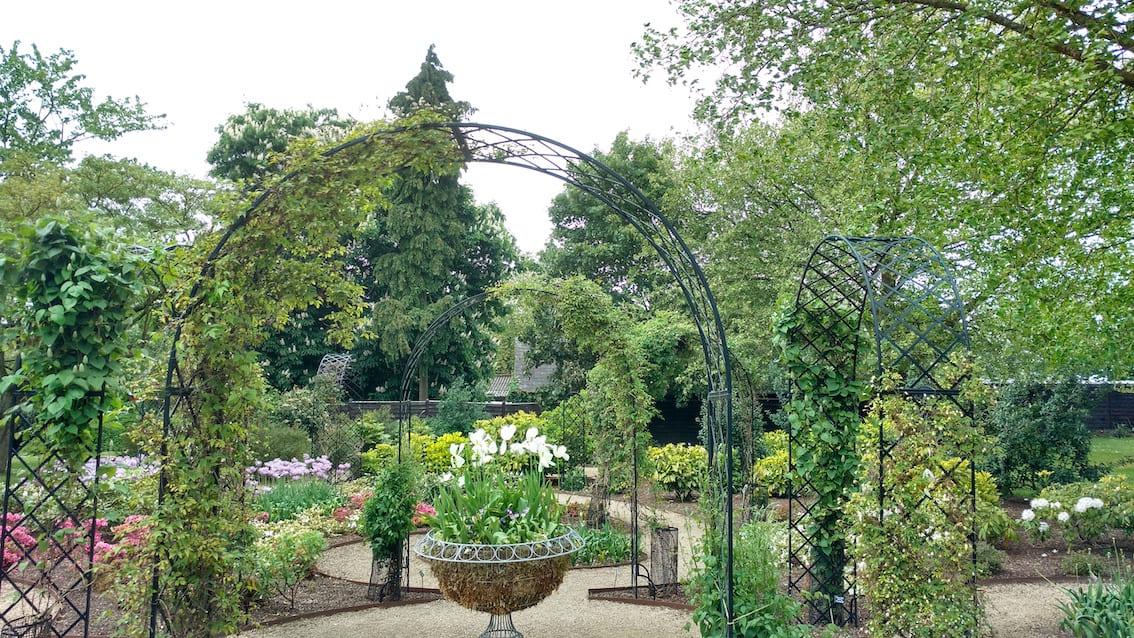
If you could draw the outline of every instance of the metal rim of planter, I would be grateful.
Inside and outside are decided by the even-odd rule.
[[[569,529],[566,533],[546,540],[507,544],[482,544],[454,543],[437,538],[433,529],[414,545],[415,553],[428,560],[448,562],[495,564],[542,560],[572,554],[582,549],[585,545],[584,539],[573,529]]]

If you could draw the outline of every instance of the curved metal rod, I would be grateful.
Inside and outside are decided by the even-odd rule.
[[[934,387],[919,393],[947,395],[971,418],[972,408],[958,402],[956,387],[943,387],[931,374],[958,347],[969,348],[970,344],[964,306],[952,271],[939,252],[926,241],[917,237],[849,237],[833,235],[824,238],[813,250],[802,275],[795,299],[795,310],[818,314],[832,311],[855,332],[855,355],[850,362],[850,378],[857,378],[860,330],[864,315],[869,309],[875,362],[874,373],[879,375],[905,360],[918,375],[905,381],[909,389],[920,388],[925,381]],[[805,550],[813,543],[804,537],[800,555],[794,547],[795,534],[789,534],[789,556],[799,560],[805,571],[810,571]],[[789,526],[796,527],[795,484],[789,480]],[[790,468],[795,471],[795,431],[788,438]],[[880,488],[878,506],[881,513],[885,506],[885,492]],[[898,355],[892,360],[887,359],[886,346],[891,346]],[[809,516],[809,508],[801,503],[800,521]],[[884,475],[884,454],[879,454],[879,474]],[[789,589],[797,589],[798,581],[789,577]],[[844,303],[850,306],[850,313],[837,312]],[[915,325],[917,319],[929,319],[928,326]],[[923,361],[918,358],[927,350],[932,360]],[[851,618],[857,625],[857,612],[852,609]],[[910,343],[898,342],[901,336],[909,337]],[[947,287],[948,294],[941,294],[941,287]],[[973,491],[971,506],[975,508],[975,495]]]
[[[731,364],[722,321],[704,273],[694,254],[669,220],[642,193],[623,177],[592,157],[551,139],[513,128],[475,123],[449,122],[392,127],[347,141],[321,153],[321,157],[329,158],[354,147],[371,143],[378,144],[401,133],[429,130],[443,130],[450,134],[467,162],[492,162],[522,167],[555,177],[579,188],[599,199],[639,232],[653,246],[681,289],[700,336],[706,364],[708,392],[708,438],[705,442],[710,454],[710,465],[723,475],[725,527],[722,540],[726,562],[724,611],[727,619],[727,635],[732,636],[733,612],[733,561],[732,460],[732,405]],[[185,390],[173,388],[173,378],[177,363],[177,346],[185,322],[201,302],[202,284],[212,276],[214,266],[232,237],[252,220],[262,203],[278,190],[278,186],[263,191],[227,228],[207,257],[189,293],[188,302],[174,320],[174,337],[166,379],[164,428],[167,435],[170,427],[170,405],[173,396]],[[280,183],[287,182],[299,175],[298,169],[282,176]],[[717,452],[723,443],[724,450],[719,459]]]

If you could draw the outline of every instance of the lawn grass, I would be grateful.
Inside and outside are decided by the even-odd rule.
[[[1134,437],[1127,437],[1117,438],[1112,436],[1096,435],[1092,437],[1089,459],[1091,464],[1108,466],[1110,474],[1125,474],[1127,483],[1134,486]]]

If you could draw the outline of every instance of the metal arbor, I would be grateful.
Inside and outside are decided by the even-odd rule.
[[[435,318],[417,339],[403,369],[397,413],[399,428],[397,458],[400,463],[404,457],[412,415],[411,396],[414,374],[418,372],[422,357],[436,333],[455,317],[491,298],[494,294],[487,291],[473,295],[454,304]],[[372,600],[382,600],[387,592],[392,592],[399,588],[409,589],[409,574],[410,548],[406,546],[395,550],[388,559],[373,558],[371,574],[367,597]],[[644,578],[649,584],[650,591],[656,595],[655,575],[638,561],[639,551],[639,471],[637,455],[632,455],[631,527],[630,531],[631,547],[630,556],[635,557],[631,565],[631,585],[634,597],[638,598],[638,583]],[[522,288],[523,292],[554,296],[555,292],[533,288]],[[401,564],[401,572],[391,563],[398,559]],[[636,436],[631,444],[631,448],[637,449]],[[398,574],[402,574],[400,584]],[[395,599],[401,594],[395,593]]]
[[[970,420],[973,411],[958,398],[960,381],[945,374],[950,357],[968,351],[969,343],[964,306],[950,268],[935,248],[917,237],[882,238],[829,236],[822,240],[811,255],[801,279],[794,306],[797,317],[815,327],[810,333],[797,333],[793,343],[801,349],[803,362],[844,368],[841,372],[851,380],[895,371],[905,381],[901,393],[917,396],[939,395],[951,399]],[[811,616],[854,624],[858,622],[857,573],[853,559],[842,573],[842,584],[818,596],[805,594],[824,575],[813,559],[815,548],[837,530],[823,528],[839,521],[818,521],[815,509],[815,485],[810,476],[796,476],[796,448],[809,445],[817,456],[826,442],[807,440],[800,425],[789,432],[789,560],[790,566],[789,591],[802,597]],[[849,335],[854,342],[853,355],[834,361],[827,354],[833,335]],[[965,505],[975,512],[975,471],[971,462],[957,465],[952,471],[970,474],[957,481],[969,491]],[[883,475],[898,441],[886,441],[879,437],[879,472]],[[879,489],[879,518],[886,507],[885,490]],[[807,394],[795,378],[792,385],[792,395]],[[936,505],[929,497],[918,506]]]
[[[647,198],[627,180],[593,158],[554,140],[512,128],[472,123],[428,123],[405,127],[392,127],[350,140],[322,153],[323,158],[338,156],[352,157],[351,152],[360,148],[397,148],[398,136],[415,131],[428,131],[449,136],[452,148],[457,149],[465,162],[481,162],[515,166],[555,177],[597,198],[639,232],[658,253],[683,294],[700,337],[707,370],[707,445],[719,499],[722,503],[724,524],[719,532],[717,549],[724,560],[723,605],[731,636],[732,606],[732,500],[726,497],[732,486],[731,395],[730,361],[721,319],[702,268],[675,228]],[[177,327],[171,348],[165,395],[164,427],[169,430],[172,414],[192,388],[174,387],[178,369],[178,342],[185,319],[202,305],[200,282],[214,277],[215,263],[222,255],[224,246],[256,216],[258,208],[275,193],[270,190],[257,198],[218,240],[199,273],[198,283],[190,294],[190,300],[174,320]],[[157,604],[156,589],[151,634],[156,632]],[[294,172],[284,177],[285,181],[298,177]],[[161,480],[159,489],[166,490],[165,482]]]
[[[98,499],[102,457],[101,450],[103,415],[99,412],[95,435],[80,455],[88,461],[74,472],[54,448],[46,422],[20,409],[5,414],[0,429],[0,452],[4,485],[0,527],[0,548],[4,557],[0,573],[0,636],[29,636],[59,638],[78,635],[87,636],[92,622],[91,585],[95,573],[96,547],[104,530],[100,526]],[[5,407],[11,397],[17,403],[29,397],[25,392],[0,398]],[[101,402],[103,393],[89,395]]]

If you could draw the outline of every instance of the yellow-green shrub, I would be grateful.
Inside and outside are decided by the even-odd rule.
[[[427,452],[429,445],[435,440],[432,435],[411,432],[409,435],[408,454],[409,458],[415,459],[424,466],[427,461]]]
[[[361,454],[361,462],[364,473],[375,474],[396,462],[397,456],[397,450],[396,446],[384,443],[378,443],[373,448]]]
[[[689,500],[700,484],[701,478],[708,469],[708,454],[704,447],[697,445],[692,446],[684,444],[668,444],[662,447],[650,447],[647,452],[648,462],[654,469],[653,479],[657,486],[667,491],[672,491],[677,499],[681,501]]]
[[[534,427],[543,435],[546,425],[546,420],[535,414],[523,411],[519,411],[510,415],[475,421],[473,429],[482,429],[493,438],[498,440],[500,429],[505,425],[510,424],[515,425],[518,438],[522,440],[528,429]]]
[[[752,481],[754,485],[767,489],[769,496],[786,497],[788,490],[788,480],[787,476],[789,469],[788,444],[788,433],[781,430],[765,431],[762,436],[763,447],[768,451],[766,455],[754,461],[752,472]]]
[[[461,433],[454,432],[442,435],[427,445],[425,453],[425,468],[427,472],[437,474],[448,472],[451,468],[451,457],[450,446],[454,444],[460,445],[469,443],[469,439]]]
[[[779,497],[787,497],[788,483],[789,459],[786,448],[774,451],[769,455],[756,460],[753,465],[752,474],[752,480],[755,486],[766,488],[770,496]]]

